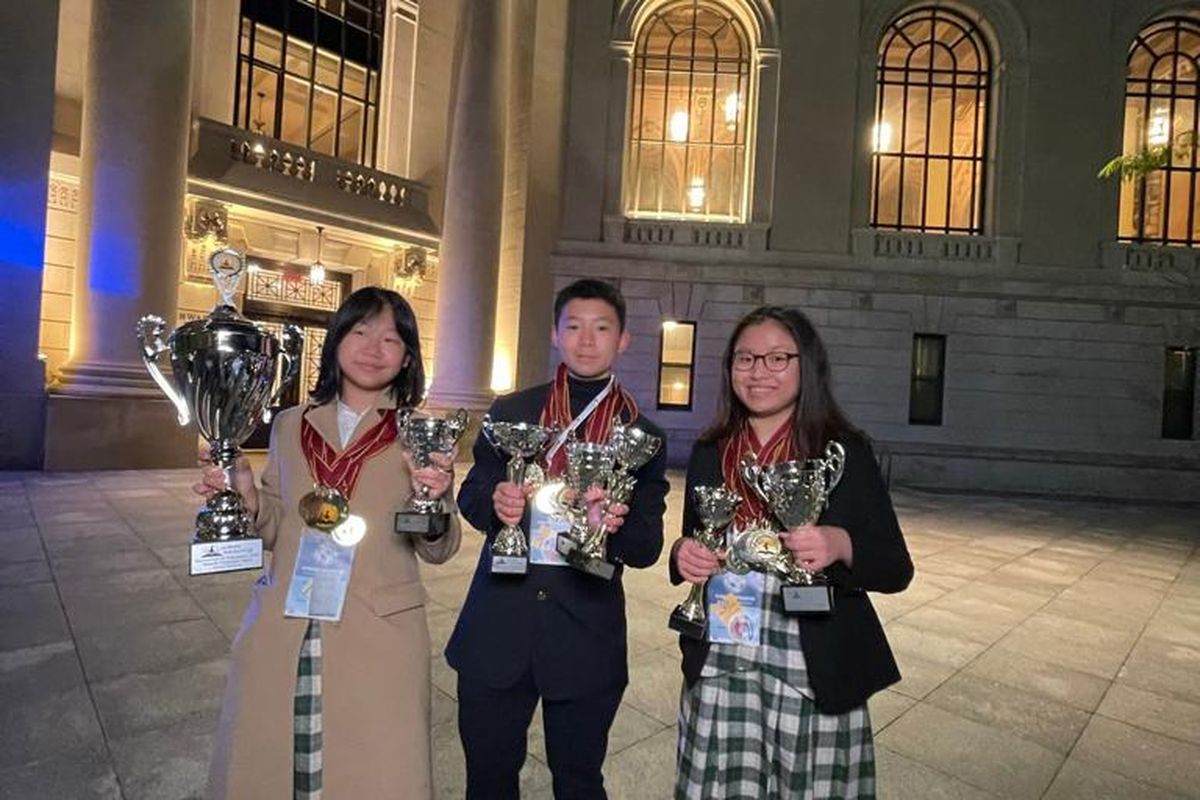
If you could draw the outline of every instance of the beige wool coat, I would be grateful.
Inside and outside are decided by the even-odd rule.
[[[351,512],[365,518],[368,532],[358,546],[342,618],[338,623],[321,623],[324,746],[323,761],[325,800],[417,800],[432,797],[429,733],[430,707],[430,642],[424,607],[425,594],[418,575],[417,556],[433,564],[446,561],[459,549],[460,528],[450,491],[444,498],[452,513],[451,530],[437,542],[429,543],[393,533],[394,515],[409,498],[411,482],[397,442],[365,463],[350,503]],[[284,617],[284,602],[303,527],[298,510],[299,499],[314,487],[300,444],[301,406],[280,413],[273,428],[267,465],[262,476],[256,524],[271,555],[269,565],[254,586],[241,628],[232,645],[231,662],[209,777],[209,797],[220,800],[290,800],[292,796],[293,752],[293,701],[300,647],[309,621]],[[330,445],[339,446],[336,402],[310,408],[308,418]],[[382,397],[375,411],[365,414],[349,441],[352,445],[391,405]]]

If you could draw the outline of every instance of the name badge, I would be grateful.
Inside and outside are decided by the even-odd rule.
[[[557,549],[558,535],[570,532],[571,524],[560,501],[563,485],[560,481],[542,485],[534,494],[530,508],[529,563],[550,566],[566,566],[567,562]]]
[[[708,640],[713,643],[757,646],[761,641],[765,575],[759,571],[740,574],[724,571],[715,574],[710,578],[707,587],[708,613]]]
[[[286,596],[285,616],[335,622],[341,619],[356,550],[355,546],[342,546],[329,535],[306,528],[301,534],[300,545]]]

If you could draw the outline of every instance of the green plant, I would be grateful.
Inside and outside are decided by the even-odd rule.
[[[1190,161],[1191,152],[1196,142],[1196,132],[1186,131],[1177,135],[1172,142],[1142,148],[1134,153],[1117,156],[1106,163],[1097,174],[1099,178],[1108,178],[1119,176],[1124,181],[1143,178],[1155,171],[1165,168],[1177,154]]]

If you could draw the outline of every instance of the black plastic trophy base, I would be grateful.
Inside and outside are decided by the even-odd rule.
[[[808,614],[819,615],[832,613],[834,604],[833,587],[828,584],[814,584],[812,585],[784,585],[781,591],[785,612],[792,614]]]
[[[681,607],[676,608],[669,617],[669,628],[678,632],[686,637],[702,641],[706,636],[707,630],[707,622],[705,618],[695,619],[681,612]]]
[[[190,548],[189,575],[194,576],[261,569],[264,563],[263,550],[263,540],[259,538],[244,537],[210,541],[194,541]]]
[[[491,559],[491,574],[514,575],[525,575],[528,570],[528,556],[500,555],[493,553]]]
[[[434,541],[440,539],[449,530],[450,520],[450,515],[444,512],[438,513],[398,512],[395,516],[394,530],[398,534],[407,534],[417,536],[427,541]]]
[[[616,566],[606,560],[587,556],[582,552],[581,545],[574,539],[568,536],[560,534],[557,538],[556,549],[567,561],[571,567],[604,580],[611,580],[615,574]]]

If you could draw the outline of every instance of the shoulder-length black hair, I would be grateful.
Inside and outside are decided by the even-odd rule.
[[[343,302],[329,323],[321,354],[319,373],[316,385],[310,395],[313,402],[323,404],[337,399],[343,377],[336,357],[341,340],[359,323],[389,307],[392,311],[397,332],[406,347],[406,361],[388,389],[399,407],[416,407],[424,398],[425,380],[417,322],[411,306],[399,293],[371,285],[355,291]]]
[[[829,441],[848,434],[865,439],[864,434],[850,423],[832,395],[830,365],[824,344],[810,320],[799,309],[777,306],[763,306],[749,313],[738,322],[731,335],[724,354],[719,408],[716,421],[698,437],[705,443],[717,442],[737,433],[750,416],[745,406],[732,390],[731,374],[734,349],[741,334],[748,327],[770,321],[778,323],[792,336],[799,354],[800,388],[793,419],[797,458],[804,459],[818,455]]]

